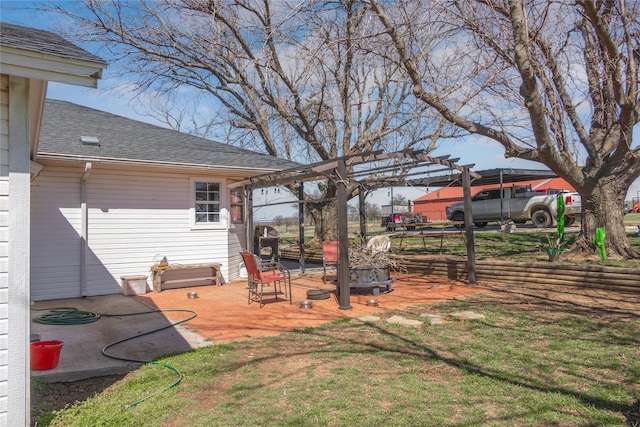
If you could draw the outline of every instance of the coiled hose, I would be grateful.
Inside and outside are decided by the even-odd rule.
[[[88,324],[97,321],[101,316],[100,314],[78,310],[74,308],[66,307],[60,307],[49,309],[49,313],[33,318],[34,322],[49,325],[67,325]]]
[[[100,319],[100,317],[119,317],[141,315],[155,313],[180,312],[190,313],[191,316],[183,320],[146,332],[122,339],[107,345],[102,350],[102,354],[107,357],[117,360],[128,362],[156,365],[161,366],[170,370],[177,374],[177,379],[167,387],[125,406],[127,408],[133,407],[157,395],[178,385],[181,381],[183,377],[182,373],[172,366],[159,362],[125,358],[116,356],[108,353],[107,350],[119,344],[173,327],[186,322],[196,317],[197,313],[191,310],[182,309],[160,310],[154,310],[136,313],[114,314],[102,314],[84,311],[69,307],[48,308],[49,313],[33,318],[34,322],[49,325],[75,325],[92,323]]]

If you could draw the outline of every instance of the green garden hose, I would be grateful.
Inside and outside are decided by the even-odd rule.
[[[33,319],[33,322],[50,325],[67,325],[88,324],[97,321],[101,316],[100,314],[78,310],[74,308],[61,307],[49,309],[49,313],[37,317]]]
[[[167,368],[177,374],[178,378],[172,384],[157,392],[151,394],[145,397],[125,406],[127,409],[133,407],[157,395],[178,385],[181,381],[183,377],[182,373],[172,366],[159,362],[124,358],[108,354],[107,350],[119,344],[169,328],[186,322],[196,317],[198,314],[191,310],[173,309],[175,310],[154,310],[136,313],[114,314],[102,314],[83,311],[74,308],[61,307],[49,309],[49,313],[33,318],[34,322],[49,325],[75,325],[91,323],[96,321],[102,317],[119,317],[148,314],[152,313],[181,312],[191,313],[191,316],[181,321],[175,322],[163,327],[122,339],[107,345],[102,350],[102,354],[107,357],[121,361],[146,364],[157,365]]]
[[[108,349],[124,342],[128,341],[160,331],[186,322],[196,317],[197,315],[193,310],[182,310],[174,309],[172,310],[156,310],[147,312],[118,315],[107,315],[110,316],[124,316],[141,314],[167,312],[187,312],[192,314],[191,316],[185,319],[154,330],[123,339],[107,345],[102,350],[102,354],[113,359],[130,362],[157,365],[162,366],[176,373],[178,377],[174,382],[165,388],[157,392],[151,394],[130,404],[126,405],[126,408],[131,408],[157,395],[178,385],[181,381],[183,377],[182,373],[175,368],[169,365],[160,362],[131,359],[114,356],[107,353]]]

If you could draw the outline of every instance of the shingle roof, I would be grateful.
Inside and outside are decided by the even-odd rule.
[[[67,41],[67,40],[60,36],[51,32],[0,22],[0,45],[34,52],[44,54],[54,55],[60,57],[88,61],[106,64],[104,60]]]
[[[64,101],[46,99],[45,103],[38,152],[39,156],[50,155],[91,159],[108,159],[120,161],[143,162],[210,167],[218,167],[222,169],[279,170],[302,166],[297,163],[168,129],[123,117]],[[80,136],[98,137],[99,146],[85,145],[80,142]]]

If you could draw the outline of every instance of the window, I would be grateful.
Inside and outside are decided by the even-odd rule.
[[[195,224],[219,224],[221,221],[221,184],[214,182],[201,182],[195,181]]]
[[[489,192],[486,190],[484,190],[480,192],[473,196],[472,201],[476,201],[487,200],[489,199]]]
[[[492,189],[494,190],[490,190],[489,193],[488,199],[491,200],[497,200],[501,198],[501,190],[499,189]]]
[[[230,193],[230,214],[232,223],[244,223],[244,191],[240,188],[236,189],[232,189]]]

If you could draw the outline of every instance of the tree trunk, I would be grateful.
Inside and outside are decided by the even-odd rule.
[[[593,191],[588,194],[582,193],[582,220],[581,235],[577,243],[578,247],[591,254],[598,252],[594,240],[597,228],[605,228],[605,245],[607,257],[615,259],[626,258],[636,258],[640,256],[631,246],[625,230],[624,221],[623,205],[625,197],[625,193],[616,180],[610,180],[609,183],[599,183],[593,186]]]
[[[314,229],[313,242],[319,244],[324,241],[338,240],[337,223],[337,204],[334,196],[333,198],[321,203],[311,203],[308,205],[309,213],[314,221]]]
[[[337,198],[337,189],[335,185],[331,184],[321,188],[323,192],[323,200],[321,201],[308,203],[306,206],[308,213],[314,220],[314,235],[312,244],[317,245],[321,245],[323,241],[333,241],[338,240],[338,235]],[[357,195],[360,187],[354,182],[347,184],[347,199],[349,200]]]

